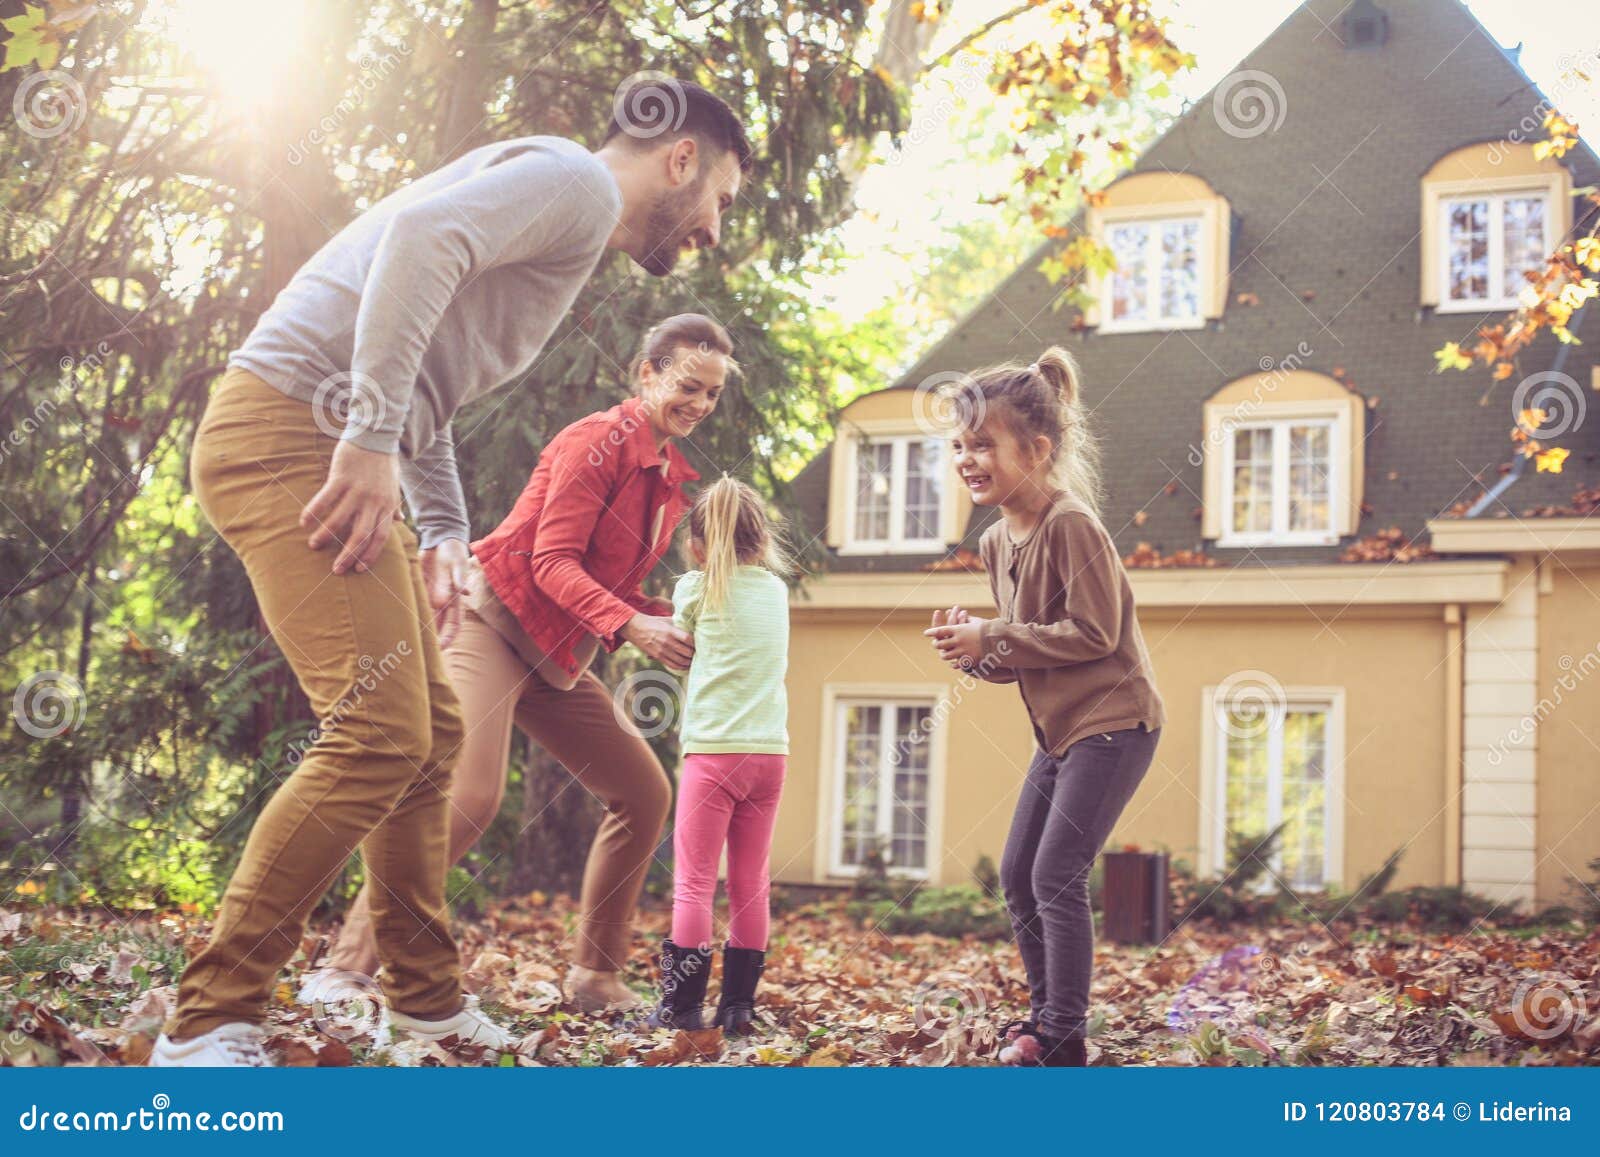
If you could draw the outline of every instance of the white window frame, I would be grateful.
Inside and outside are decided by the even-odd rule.
[[[1140,319],[1116,319],[1113,308],[1114,268],[1100,279],[1099,305],[1100,331],[1106,333],[1154,332],[1203,328],[1205,324],[1205,300],[1212,270],[1207,269],[1206,215],[1202,212],[1184,206],[1162,206],[1160,212],[1144,211],[1101,215],[1099,243],[1111,250],[1110,234],[1113,229],[1129,225],[1145,225],[1153,232],[1145,257],[1146,274],[1150,297],[1146,304],[1152,308],[1148,317]],[[1192,317],[1168,317],[1160,314],[1162,255],[1155,234],[1163,225],[1189,222],[1196,223],[1196,314]]]
[[[1517,296],[1493,295],[1480,299],[1451,300],[1450,260],[1451,252],[1449,221],[1451,205],[1467,201],[1487,201],[1489,205],[1489,261],[1488,284],[1492,291],[1503,283],[1505,254],[1502,204],[1505,200],[1537,197],[1543,201],[1546,257],[1553,253],[1562,240],[1559,236],[1552,236],[1557,230],[1554,191],[1549,183],[1519,185],[1508,187],[1487,186],[1475,187],[1452,183],[1438,187],[1436,204],[1438,303],[1435,310],[1441,313],[1513,310],[1520,306]]]
[[[925,863],[920,869],[888,864],[889,876],[939,884],[943,854],[943,825],[947,729],[940,718],[939,703],[949,687],[937,684],[831,684],[824,686],[821,746],[828,764],[818,796],[818,830],[827,836],[818,842],[817,878],[859,878],[862,866],[843,864],[843,808],[846,786],[846,741],[845,712],[852,706],[876,706],[885,709],[884,720],[890,720],[889,708],[927,707],[933,723],[923,741],[928,745],[928,800],[925,838]],[[888,823],[888,837],[892,843],[893,766],[887,778],[882,774],[891,748],[885,747],[880,754],[879,824]],[[886,797],[891,807],[883,807]]]
[[[1344,504],[1348,501],[1346,473],[1350,458],[1349,423],[1343,408],[1326,407],[1279,410],[1246,421],[1224,422],[1225,435],[1221,440],[1221,532],[1216,541],[1218,547],[1269,547],[1337,544],[1341,537],[1339,527],[1344,525]],[[1289,531],[1289,442],[1291,426],[1325,425],[1329,427],[1329,529]],[[1233,531],[1236,435],[1241,430],[1267,428],[1273,430],[1272,487],[1272,526],[1268,531]]]
[[[1344,877],[1345,691],[1343,687],[1304,686],[1283,688],[1283,710],[1320,710],[1326,713],[1324,800],[1324,888],[1341,886]],[[1229,840],[1226,828],[1227,806],[1227,730],[1219,723],[1224,704],[1221,693],[1231,688],[1226,684],[1205,686],[1202,690],[1202,741],[1200,811],[1200,862],[1208,875],[1226,872]],[[1268,774],[1268,831],[1281,820],[1282,766],[1282,725],[1275,725],[1269,735]],[[1258,885],[1263,893],[1276,888],[1276,881],[1270,875]],[[1281,871],[1281,862],[1272,866],[1275,873]]]
[[[845,521],[843,541],[839,550],[840,554],[943,553],[946,543],[942,533],[952,496],[949,483],[950,461],[948,444],[944,440],[921,433],[880,433],[863,432],[852,434],[848,439],[849,459],[845,476]],[[936,534],[930,539],[908,539],[903,534],[906,504],[906,462],[910,443],[932,441],[940,446],[938,463],[939,503],[935,520]],[[861,448],[864,442],[879,444],[887,443],[893,446],[890,476],[889,538],[885,539],[865,539],[857,536],[858,478]]]

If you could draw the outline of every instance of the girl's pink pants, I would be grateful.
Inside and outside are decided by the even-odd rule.
[[[674,829],[675,879],[671,940],[686,948],[710,947],[713,933],[713,908],[720,856],[726,843],[728,863],[726,888],[729,902],[729,946],[765,951],[769,930],[770,848],[788,758],[780,754],[731,753],[685,755],[679,786]]]

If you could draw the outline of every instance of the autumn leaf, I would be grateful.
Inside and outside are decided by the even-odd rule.
[[[1435,352],[1434,356],[1437,364],[1436,368],[1438,372],[1451,369],[1464,371],[1470,368],[1472,364],[1471,358],[1464,354],[1457,342],[1450,342]]]
[[[844,1047],[836,1043],[829,1043],[809,1055],[804,1063],[808,1067],[842,1067],[848,1065],[853,1058],[851,1053]]]
[[[32,4],[26,4],[22,15],[0,20],[0,25],[10,36],[5,42],[5,59],[0,65],[0,71],[11,71],[34,61],[42,69],[54,68],[59,54],[59,40],[56,30],[47,23],[44,9]]]
[[[1551,447],[1540,452],[1535,456],[1536,472],[1557,474],[1561,473],[1564,462],[1569,455],[1569,451],[1561,447]]]
[[[664,1065],[685,1063],[697,1059],[714,1060],[721,1055],[723,1047],[723,1031],[719,1028],[701,1030],[678,1030],[667,1044],[645,1054],[641,1059],[643,1064],[653,1067]]]
[[[1546,114],[1543,125],[1549,137],[1545,140],[1534,143],[1533,152],[1536,159],[1557,158],[1565,156],[1578,142],[1578,125],[1552,110]]]

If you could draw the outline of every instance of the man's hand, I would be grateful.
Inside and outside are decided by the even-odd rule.
[[[632,643],[646,654],[672,669],[681,671],[689,668],[694,652],[693,636],[675,625],[670,618],[637,614],[624,625],[619,634],[620,638]]]
[[[957,605],[947,610],[933,611],[931,627],[923,633],[930,640],[942,659],[954,668],[961,670],[970,670],[982,660],[981,626],[984,620],[975,618]]]
[[[374,564],[386,542],[401,502],[396,455],[367,451],[346,440],[336,446],[327,481],[301,512],[300,527],[312,530],[307,543],[315,551],[337,542],[342,546],[331,568],[336,575],[353,569],[362,574]]]
[[[460,596],[466,587],[469,553],[467,543],[459,539],[444,539],[433,548],[421,553],[421,564],[429,601],[433,611],[441,648],[448,648],[460,627],[462,600]]]

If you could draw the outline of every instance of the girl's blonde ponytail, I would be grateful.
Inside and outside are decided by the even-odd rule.
[[[695,511],[701,514],[698,528],[692,527],[692,532],[700,542],[705,555],[704,572],[704,600],[707,607],[719,607],[725,601],[734,570],[740,564],[736,542],[740,509],[739,482],[725,474],[700,496]]]

